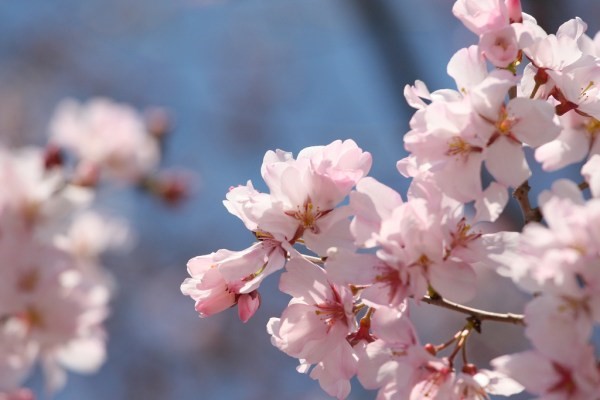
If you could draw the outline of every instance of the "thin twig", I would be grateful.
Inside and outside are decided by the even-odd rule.
[[[525,325],[524,320],[524,316],[520,314],[504,313],[496,313],[473,308],[451,302],[440,297],[431,297],[427,295],[421,298],[421,300],[426,303],[459,312],[468,315],[473,319],[480,322],[485,321],[492,321],[508,323],[519,325]]]
[[[302,257],[306,259],[308,261],[312,262],[316,264],[324,264],[325,260],[323,258],[302,254]]]
[[[543,217],[539,207],[532,208],[528,195],[531,188],[527,180],[518,187],[513,191],[513,196],[518,202],[522,211],[525,220],[525,224],[532,222],[540,222]]]

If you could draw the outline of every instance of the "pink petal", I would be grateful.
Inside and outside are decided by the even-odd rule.
[[[238,314],[241,321],[245,323],[253,316],[260,306],[261,302],[261,296],[257,291],[253,291],[252,293],[246,294],[241,295],[238,300]]]
[[[531,173],[525,158],[522,146],[501,135],[489,148],[486,160],[486,166],[491,175],[499,182],[506,186],[516,188],[522,183],[530,177]]]

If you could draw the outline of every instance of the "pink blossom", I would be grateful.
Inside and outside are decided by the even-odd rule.
[[[363,300],[372,306],[397,305],[407,297],[421,298],[431,286],[441,294],[462,301],[468,300],[474,293],[475,274],[470,264],[479,262],[494,265],[498,264],[485,255],[489,252],[493,254],[502,252],[503,242],[508,241],[510,237],[487,237],[483,239],[481,234],[473,231],[462,214],[463,204],[444,195],[436,185],[423,181],[414,181],[409,190],[409,201],[403,204],[398,194],[394,196],[392,190],[370,178],[358,186],[356,194],[351,193],[351,206],[357,210],[355,219],[352,223],[354,233],[360,238],[371,236],[367,242],[370,247],[380,247],[376,254],[355,254],[350,250],[330,249],[326,265],[333,279],[340,283],[367,286],[361,293]],[[378,198],[380,193],[386,193],[387,202],[370,200]]]
[[[571,296],[579,294],[581,288],[577,277],[594,279],[592,265],[598,261],[598,241],[597,223],[600,219],[600,203],[595,198],[585,203],[574,202],[570,197],[548,196],[542,205],[542,211],[545,217],[548,227],[537,224],[528,224],[525,228],[520,240],[519,255],[508,267],[509,274],[515,282],[530,291],[551,290],[555,293]]]
[[[366,177],[359,181],[356,186],[356,190],[350,193],[350,205],[354,214],[354,217],[350,226],[352,233],[356,239],[356,244],[368,247],[374,247],[376,244],[376,237],[380,230],[382,221],[390,216],[393,210],[402,203],[402,198],[396,191],[382,184],[370,177]]]
[[[28,389],[24,388],[21,388],[7,393],[6,392],[4,393],[0,392],[0,400],[35,400],[35,397],[33,393]]]
[[[286,267],[286,271],[281,277],[279,289],[293,297],[288,306],[283,312],[281,318],[271,318],[267,328],[272,337],[272,343],[288,355],[304,360],[309,364],[315,364],[323,361],[330,352],[346,340],[346,336],[354,330],[356,324],[353,312],[353,297],[351,293],[346,287],[333,284],[329,279],[326,272],[316,265],[298,255],[292,257]]]
[[[589,186],[592,194],[595,198],[600,198],[600,154],[594,154],[582,168],[581,172]]]
[[[0,224],[3,224],[5,229],[14,230],[32,230],[37,227],[36,234],[47,235],[56,230],[64,219],[77,208],[88,204],[93,196],[88,190],[66,185],[64,171],[54,168],[48,172],[44,166],[43,153],[39,149],[27,148],[10,151],[0,148],[0,184],[4,187],[10,187],[11,191],[4,191],[0,197]]]
[[[547,98],[551,93],[556,82],[554,78],[577,67],[594,65],[592,57],[585,57],[580,48],[579,42],[588,26],[578,17],[563,24],[558,30],[556,35],[548,34],[533,21],[526,20],[521,24],[513,24],[519,42],[519,46],[527,57],[533,62],[526,68],[522,85],[522,94],[536,98]]]
[[[260,306],[261,302],[261,298],[259,292],[255,290],[247,294],[241,294],[238,299],[238,315],[241,321],[245,323],[254,315]]]
[[[96,260],[100,254],[112,248],[116,249],[120,247],[126,246],[131,243],[131,233],[124,221],[118,219],[107,217],[91,211],[85,211],[76,215],[65,235],[61,235],[56,238],[56,242],[58,246],[82,261],[87,260],[89,261]]]
[[[488,74],[487,67],[480,47],[474,45],[467,48],[461,49],[454,54],[447,65],[447,73],[455,80],[458,91],[464,95],[469,93],[471,89],[483,81]]]
[[[272,207],[263,211],[257,222],[259,229],[272,235],[275,239],[292,243],[302,237],[307,247],[319,254],[325,254],[330,246],[351,246],[352,239],[349,230],[349,209],[335,206],[342,201],[361,178],[366,175],[371,165],[371,156],[357,147],[352,140],[334,142],[326,146],[320,146],[303,149],[295,160],[291,154],[280,151],[268,152],[265,156],[261,170],[264,179],[271,191],[270,195]]]
[[[369,153],[364,152],[351,140],[342,141],[338,140],[326,146],[316,146],[303,149],[298,155],[297,159],[293,159],[291,153],[269,151],[265,156],[261,170],[263,178],[271,190],[271,196],[278,201],[282,202],[284,208],[294,208],[305,203],[309,198],[314,210],[330,210],[343,200],[360,178],[367,174],[371,166],[371,157]]]
[[[38,296],[60,291],[63,284],[61,279],[65,273],[70,272],[74,265],[72,260],[68,254],[50,246],[38,243],[28,233],[9,232],[12,234],[4,234],[0,241],[0,257],[11,267],[3,269],[3,277],[0,281],[0,315],[15,315],[27,309],[30,304],[36,302]]]
[[[457,373],[454,379],[451,400],[478,400],[489,399],[488,394],[492,394],[504,396],[510,396],[521,392],[525,389],[520,384],[507,376],[496,371],[483,370],[479,370],[473,374],[462,372]]]
[[[480,172],[485,144],[478,135],[471,123],[471,117],[472,109],[466,101],[447,102],[435,101],[426,108],[418,111],[410,121],[411,129],[404,137],[405,147],[411,154],[418,168],[431,172],[427,177],[435,180],[449,196],[465,202],[471,201],[482,193]],[[412,173],[403,167],[407,159],[399,161],[397,167],[406,176],[417,176],[424,171]]]
[[[139,113],[128,105],[116,103],[108,99],[96,98],[84,103],[71,99],[64,100],[58,106],[50,123],[51,141],[74,152],[83,163],[94,165],[109,176],[127,182],[135,183],[150,172],[157,166],[159,158],[159,149],[155,138],[148,133],[143,120]]]
[[[495,30],[489,30],[482,34],[480,39],[479,46],[482,52],[489,61],[494,65],[501,68],[506,68],[517,59],[519,49],[515,32],[511,25]]]
[[[218,262],[219,271],[231,289],[243,294],[249,293],[257,289],[262,281],[269,275],[283,268],[286,261],[286,252],[281,243],[266,235],[259,237],[260,241],[248,248],[238,252],[230,252],[229,255]]]
[[[225,310],[238,304],[240,318],[244,323],[255,313],[260,304],[260,297],[255,289],[263,278],[255,280],[256,276],[268,269],[264,266],[269,264],[268,251],[260,242],[249,249],[241,252],[235,252],[223,249],[211,254],[192,258],[188,263],[188,272],[191,277],[185,279],[181,286],[182,294],[189,296],[196,301],[196,309],[201,317],[207,317]],[[236,279],[226,279],[223,273],[222,268],[229,278],[239,276],[241,271],[242,275]],[[276,262],[270,265],[277,264],[272,268],[279,269],[284,265]],[[252,280],[250,284],[245,283]]]
[[[565,294],[559,295],[545,294],[533,299],[527,306],[525,310],[526,334],[535,348],[540,352],[558,361],[568,359],[574,347],[579,348],[585,346],[591,337],[594,324],[594,318],[600,315],[600,308],[597,303],[600,298],[600,293],[592,296],[581,293],[570,295]],[[570,346],[564,346],[567,342]]]
[[[555,83],[555,87],[551,94],[557,99],[559,103],[555,108],[558,115],[562,115],[569,111],[574,110],[585,115],[600,119],[600,89],[596,83],[600,77],[600,66],[593,64],[588,64],[576,68],[572,68],[567,72],[560,73],[552,71],[547,72]]]
[[[417,374],[422,355],[414,326],[408,317],[406,303],[402,307],[390,308],[384,307],[377,309],[372,318],[372,329],[378,339],[359,349],[358,379],[365,388],[372,389],[379,389],[378,398],[395,398],[391,396],[402,398],[408,398],[408,394],[414,385],[414,379]]]
[[[518,22],[522,22],[523,20],[522,9],[520,0],[505,0],[509,17],[511,23]]]
[[[9,393],[3,395],[8,396],[19,392],[19,388],[29,374],[34,365],[39,349],[38,345],[28,340],[27,335],[27,327],[23,322],[16,319],[11,319],[0,323],[0,398],[2,398],[2,393],[8,391]]]
[[[228,286],[217,267],[216,263],[224,259],[233,252],[226,250],[221,250],[206,256],[199,256],[192,259],[188,262],[188,272],[192,278],[186,278],[180,287],[183,294],[189,296],[196,301],[196,309],[199,313],[201,317],[209,316],[231,307],[236,304],[235,293]]]
[[[491,362],[496,370],[507,375],[523,385],[529,393],[551,399],[558,399],[581,400],[594,399],[600,391],[600,373],[596,365],[593,348],[587,347],[571,347],[570,356],[566,359],[556,360],[547,357],[536,351],[529,351],[498,357]]]
[[[342,342],[330,351],[324,359],[314,366],[310,374],[311,378],[318,380],[321,387],[328,394],[338,399],[344,399],[349,395],[351,388],[350,380],[356,373],[358,360],[350,344],[346,342]]]
[[[38,353],[45,366],[46,384],[50,392],[61,388],[66,379],[64,368],[83,373],[92,372],[98,369],[105,359],[105,340],[102,324],[107,315],[108,290],[102,283],[91,279],[79,271],[70,255],[52,247],[35,242],[30,235],[3,235],[0,241],[0,258],[8,262],[11,267],[4,271],[3,278],[0,282],[0,314],[10,321],[18,321],[25,326],[27,341],[37,348]]]
[[[389,306],[398,306],[409,296],[421,297],[428,290],[428,282],[422,271],[416,268],[410,268],[402,262],[394,263],[387,263],[374,254],[357,254],[348,250],[336,249],[330,249],[326,265],[328,273],[338,283],[367,286],[361,292],[362,302],[372,307]]]
[[[556,139],[537,148],[535,154],[536,160],[541,163],[544,170],[549,171],[553,171],[583,160],[589,153],[589,156],[600,153],[600,141],[596,140],[597,133],[600,133],[600,122],[594,118],[583,116],[574,111],[570,111],[560,117],[560,121],[562,126],[562,131]]]
[[[509,19],[508,10],[505,3],[501,0],[459,0],[455,2],[452,10],[454,15],[471,31],[479,35],[487,31],[501,28],[509,24]]]
[[[382,248],[378,255],[387,265],[404,264],[406,268],[418,270],[432,287],[445,297],[459,301],[467,301],[475,294],[475,274],[472,268],[465,262],[447,256],[444,244],[444,230],[445,222],[443,218],[430,212],[429,204],[423,199],[413,199],[395,209],[391,217],[382,223],[380,243]]]
[[[229,211],[240,218],[249,229],[259,236],[265,235],[281,242],[287,242],[293,244],[301,238],[308,248],[319,254],[325,254],[328,248],[333,246],[352,247],[352,238],[349,231],[349,210],[346,206],[336,207],[348,194],[358,181],[368,173],[371,165],[371,154],[362,151],[352,140],[342,141],[338,140],[326,146],[317,146],[303,149],[295,160],[291,154],[280,150],[266,152],[260,172],[270,190],[269,194],[257,192],[251,183],[231,189],[224,204]]]
[[[484,191],[481,182],[481,164],[485,159],[487,164],[492,163],[503,155],[501,149],[505,150],[502,144],[490,154],[487,147],[497,140],[492,131],[498,116],[483,115],[483,123],[478,113],[491,114],[483,111],[486,107],[503,107],[502,101],[510,85],[514,83],[510,77],[497,73],[488,78],[483,61],[479,57],[475,46],[456,53],[448,66],[448,71],[455,79],[462,94],[433,97],[431,104],[420,107],[411,120],[411,131],[405,135],[405,147],[412,154],[397,163],[398,169],[403,175],[413,177],[415,181],[435,182],[446,195],[462,202],[476,201],[477,220],[495,220],[503,210],[508,200],[505,186],[492,182]],[[483,87],[495,92],[490,103],[487,98],[489,93],[482,94]],[[523,168],[523,162],[510,165]],[[516,156],[522,156],[522,152],[518,146]],[[522,130],[529,129],[524,122]],[[550,105],[546,111],[552,112]],[[511,171],[507,171],[505,175],[510,175]],[[508,78],[503,83],[501,78]]]
[[[229,212],[241,219],[248,230],[255,231],[259,231],[258,222],[260,218],[272,205],[271,199],[269,195],[265,193],[261,193],[256,190],[249,180],[245,186],[242,185],[230,188],[223,203]]]
[[[517,187],[530,176],[531,172],[526,162],[522,148],[523,143],[533,147],[537,147],[555,138],[560,130],[553,120],[554,113],[551,105],[543,101],[520,98],[514,98],[504,105],[504,99],[509,87],[514,84],[510,74],[500,71],[492,74],[473,91],[471,98],[474,108],[480,116],[477,120],[477,125],[482,136],[486,138],[486,166],[497,181],[507,186]]]
[[[431,100],[431,94],[425,83],[419,80],[416,80],[413,86],[409,85],[405,85],[403,93],[406,99],[408,104],[412,107],[416,109],[424,109],[427,105],[423,100]]]

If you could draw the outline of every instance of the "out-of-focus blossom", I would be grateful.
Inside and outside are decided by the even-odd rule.
[[[11,189],[3,191],[0,195],[0,223],[6,230],[26,230],[31,231],[36,228],[35,234],[50,234],[61,225],[72,211],[89,203],[93,196],[91,192],[81,188],[77,188],[67,184],[62,169],[46,169],[44,163],[44,154],[40,149],[30,148],[9,151],[0,147],[0,186]]]
[[[29,234],[14,235],[3,235],[0,241],[0,258],[4,261],[3,278],[0,282],[0,320],[4,324],[11,324],[13,320],[21,322],[24,326],[26,331],[24,338],[28,344],[26,348],[35,347],[43,364],[47,379],[46,384],[51,391],[59,389],[65,382],[64,368],[80,372],[94,372],[102,363],[105,356],[103,322],[107,315],[108,292],[105,286],[82,274],[77,267],[71,255],[49,245],[35,242]]]
[[[35,400],[35,397],[33,393],[29,389],[22,388],[9,392],[3,392],[5,393],[0,392],[0,400]]]
[[[253,286],[246,285],[246,281],[254,278],[254,274],[258,274],[266,269],[269,259],[269,249],[264,249],[260,242],[255,248],[249,251],[235,252],[223,249],[209,255],[195,257],[188,262],[188,271],[191,277],[186,279],[181,286],[182,293],[190,297],[196,301],[196,309],[201,317],[206,317],[225,310],[237,304],[240,318],[245,323],[260,306],[260,297],[256,290],[261,280],[256,280]],[[236,279],[231,279],[231,274],[237,273],[240,268],[249,271],[247,276],[242,276]],[[283,257],[280,262],[275,262],[274,270],[281,268],[283,264]],[[223,274],[222,269],[229,273],[227,280]],[[275,256],[270,260],[276,260]]]
[[[154,137],[148,133],[142,117],[139,113],[128,105],[117,103],[105,98],[96,98],[82,104],[72,99],[64,100],[57,108],[50,124],[51,142],[74,152],[85,168],[96,167],[104,174],[111,178],[116,178],[128,183],[136,183],[156,168],[160,155],[158,143]]]

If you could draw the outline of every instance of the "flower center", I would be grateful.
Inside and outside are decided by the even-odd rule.
[[[446,253],[450,253],[454,248],[461,247],[467,247],[470,242],[475,240],[481,237],[481,233],[476,233],[471,231],[471,226],[466,223],[466,219],[463,217],[457,224],[456,231],[450,233],[452,239],[449,250],[448,248]]]
[[[512,118],[509,118],[508,113],[505,106],[502,106],[499,117],[495,125],[498,133],[502,135],[509,135],[511,132],[513,126],[516,122],[516,120]]]
[[[566,393],[570,395],[574,394],[577,388],[573,378],[570,370],[557,363],[553,363],[553,367],[555,371],[560,377],[557,383],[551,387],[548,391],[550,393],[557,392],[561,392]]]
[[[331,329],[338,321],[348,326],[348,322],[345,309],[342,303],[341,297],[334,285],[330,285],[333,295],[333,299],[329,299],[322,303],[315,305],[316,309],[315,314],[319,316],[322,321],[327,325],[327,331],[328,333]]]
[[[310,198],[308,198],[302,206],[297,206],[296,211],[286,211],[285,214],[295,219],[300,223],[294,236],[290,242],[294,242],[302,236],[305,230],[309,230],[317,235],[320,231],[316,224],[317,220],[331,212],[333,209],[326,210],[322,210],[318,207],[314,206]]]
[[[465,156],[472,152],[481,152],[482,148],[477,146],[473,146],[467,142],[459,136],[453,136],[448,142],[448,149],[446,155],[452,156],[459,155]]]
[[[26,272],[21,275],[20,276],[17,282],[17,288],[22,292],[31,292],[35,290],[39,281],[39,272],[35,269]]]
[[[43,316],[41,312],[33,306],[29,306],[24,312],[19,315],[19,316],[25,323],[30,330],[43,328],[45,325],[45,321]]]

